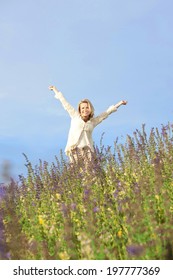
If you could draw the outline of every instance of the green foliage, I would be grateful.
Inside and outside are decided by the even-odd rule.
[[[25,155],[28,174],[26,178],[20,175],[20,181],[10,183],[2,205],[4,213],[4,222],[6,241],[12,259],[97,259],[144,259],[173,259],[173,243],[172,239],[173,233],[173,125],[169,123],[161,127],[161,131],[153,128],[148,136],[146,133],[144,124],[141,131],[136,130],[131,138],[128,134],[125,144],[119,144],[117,139],[113,148],[101,146],[95,150],[96,158],[88,165],[79,160],[78,164],[70,165],[61,154],[60,159],[55,158],[55,163],[49,164],[40,160],[39,165],[33,168],[31,163]]]

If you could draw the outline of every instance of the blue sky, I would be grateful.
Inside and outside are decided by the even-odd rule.
[[[55,155],[59,156],[59,151],[65,148],[70,122],[70,118],[61,105],[54,97],[53,93],[48,90],[49,85],[55,85],[75,108],[81,99],[86,98],[91,100],[95,108],[96,115],[123,99],[128,99],[128,106],[123,106],[95,129],[93,136],[95,143],[99,145],[101,134],[105,133],[103,140],[104,145],[113,145],[115,138],[125,139],[127,134],[132,135],[136,128],[140,129],[144,122],[148,131],[153,127],[158,127],[172,121],[173,113],[173,77],[173,35],[172,31],[173,21],[172,15],[173,5],[172,0],[120,0],[33,0],[27,1],[19,0],[13,1],[7,0],[0,3],[0,135],[0,167],[2,172],[4,163],[9,162],[11,167],[11,175],[16,177],[20,174],[26,174],[25,159],[21,153],[25,153],[34,165],[38,163],[40,159],[53,163]]]

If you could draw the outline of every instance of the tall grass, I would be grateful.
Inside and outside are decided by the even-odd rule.
[[[154,259],[173,259],[173,136],[173,125],[169,123],[160,129],[152,128],[148,136],[143,125],[141,131],[137,130],[131,136],[127,135],[126,144],[119,144],[117,139],[114,143],[114,147],[104,147],[103,145],[95,150],[96,157],[87,168],[82,160],[72,166],[65,160],[61,154],[59,158],[55,156],[55,162],[50,165],[45,161],[40,160],[39,164],[34,168],[25,154],[28,173],[26,177],[20,176],[19,182],[12,181],[7,190],[5,198],[1,204],[3,211],[3,219],[6,242],[11,259],[88,259],[103,260],[116,259],[139,259],[143,260]]]

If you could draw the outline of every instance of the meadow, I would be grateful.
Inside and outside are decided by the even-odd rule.
[[[112,147],[104,147],[102,138],[99,147],[95,147],[95,158],[87,167],[82,160],[73,166],[69,164],[62,154],[55,158],[55,162],[51,163],[41,160],[35,167],[24,153],[28,173],[26,177],[20,175],[18,182],[12,180],[5,190],[5,194],[0,203],[0,207],[3,218],[4,236],[8,253],[10,259],[21,260],[19,259],[48,260],[54,259],[61,260],[133,260],[137,259],[144,260],[156,260],[173,259],[173,124],[169,123],[158,128],[153,128],[147,135],[145,125],[126,138],[125,143],[119,143],[118,137],[114,142]]]

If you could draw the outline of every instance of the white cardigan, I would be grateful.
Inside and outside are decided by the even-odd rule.
[[[68,103],[64,97],[61,92],[55,92],[55,98],[60,100],[64,108],[69,114],[71,118],[71,124],[68,136],[67,144],[65,150],[66,155],[69,157],[72,150],[77,147],[81,147],[81,148],[86,146],[90,147],[91,150],[94,151],[92,136],[93,129],[101,122],[105,119],[112,113],[116,111],[117,111],[117,106],[115,105],[110,106],[107,110],[96,117],[91,118],[89,121],[85,122],[81,117],[77,110],[76,110]]]

